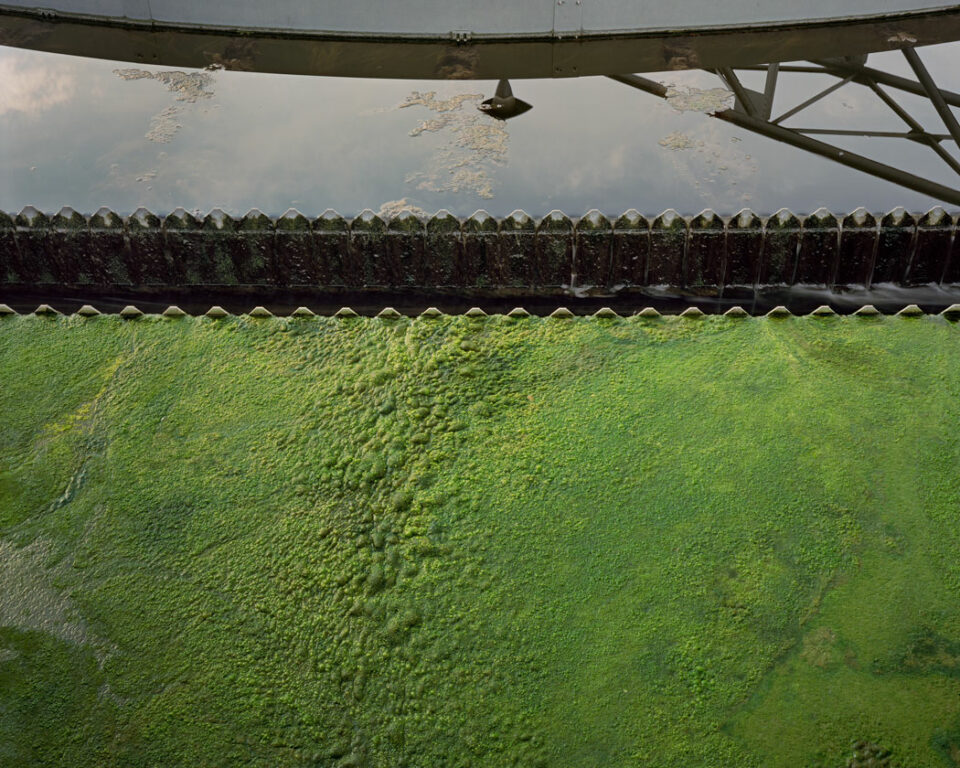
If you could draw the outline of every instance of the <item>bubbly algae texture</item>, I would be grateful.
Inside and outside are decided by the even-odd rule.
[[[937,317],[623,320],[520,318],[131,320],[105,316],[0,318],[0,766],[704,766],[758,768],[881,764],[920,768],[960,765],[960,329]]]

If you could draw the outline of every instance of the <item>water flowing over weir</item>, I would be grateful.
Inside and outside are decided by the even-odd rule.
[[[727,218],[709,211],[687,218],[671,210],[650,218],[632,210],[612,219],[595,210],[576,220],[556,211],[537,221],[520,210],[501,220],[480,212],[463,221],[443,211],[426,221],[406,211],[386,221],[369,210],[349,221],[330,210],[312,221],[294,210],[274,219],[254,210],[239,220],[217,210],[200,219],[180,209],[162,218],[143,209],[125,218],[105,209],[87,217],[67,208],[52,216],[28,208],[13,216],[0,213],[0,287],[22,307],[34,300],[102,300],[109,306],[130,297],[156,305],[173,300],[199,307],[204,303],[227,303],[240,309],[251,295],[283,312],[305,302],[329,311],[347,302],[374,312],[390,302],[415,313],[437,302],[453,312],[483,300],[491,310],[525,299],[543,310],[563,297],[587,312],[612,303],[625,311],[651,302],[668,311],[692,303],[716,312],[744,302],[756,313],[784,303],[801,312],[827,302],[849,312],[866,302],[896,309],[908,302],[943,308],[954,302],[960,271],[956,218],[939,208],[914,216],[901,209],[879,217],[861,209],[841,217],[822,209],[803,217],[784,210],[763,219],[748,210]]]

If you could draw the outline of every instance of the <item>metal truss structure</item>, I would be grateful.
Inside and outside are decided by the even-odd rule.
[[[914,47],[906,46],[901,50],[917,79],[906,78],[867,66],[867,56],[837,58],[790,65],[776,63],[736,68],[726,67],[710,71],[719,76],[737,98],[732,108],[713,113],[714,117],[775,140],[813,153],[841,164],[954,205],[960,205],[960,189],[941,184],[908,171],[841,148],[824,139],[831,136],[871,137],[911,141],[928,147],[940,157],[953,173],[960,177],[960,124],[951,107],[960,107],[960,94],[939,88]],[[906,125],[902,131],[792,127],[783,124],[851,82],[868,88]],[[811,97],[775,116],[773,110],[779,74],[790,72],[833,77],[835,81]],[[929,132],[890,92],[899,91],[927,98],[941,119],[945,132]],[[634,74],[609,76],[614,80],[665,99],[668,95],[667,87],[656,81]],[[765,73],[764,91],[760,92],[744,87],[737,71],[760,71]],[[943,145],[951,142],[955,145],[952,151]]]

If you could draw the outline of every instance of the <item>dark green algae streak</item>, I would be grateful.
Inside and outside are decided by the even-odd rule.
[[[939,318],[569,320],[493,319],[118,319],[0,317],[0,766],[824,766],[845,766],[857,739],[892,751],[895,766],[960,766],[960,329]]]

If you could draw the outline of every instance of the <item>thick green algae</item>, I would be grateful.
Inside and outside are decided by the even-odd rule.
[[[898,766],[960,765],[960,434],[960,329],[939,318],[568,320],[537,319],[158,319],[11,317],[0,326],[0,765],[529,766],[844,766],[857,739],[890,749]]]

